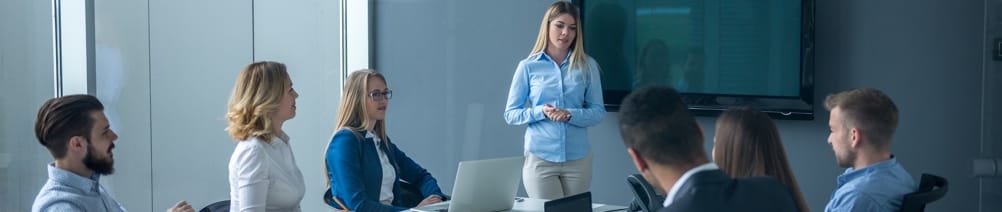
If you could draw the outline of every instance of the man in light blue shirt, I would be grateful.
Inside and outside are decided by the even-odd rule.
[[[897,161],[890,151],[891,141],[898,122],[898,111],[892,100],[881,91],[869,87],[844,91],[828,96],[825,103],[826,109],[830,111],[828,143],[832,146],[838,165],[848,169],[837,178],[837,187],[824,211],[899,211],[904,195],[916,191],[917,187],[912,177]]]
[[[33,205],[32,211],[125,211],[123,207],[111,196],[107,192],[105,188],[99,183],[99,174],[94,174],[89,178],[84,177],[63,169],[56,167],[54,162],[47,166],[48,170],[49,179],[39,193]]]
[[[103,112],[104,107],[95,97],[88,95],[70,95],[47,100],[39,110],[35,124],[36,139],[47,148],[55,160],[47,166],[49,179],[37,195],[32,207],[32,212],[49,211],[105,211],[116,212],[125,210],[107,191],[99,182],[100,176],[114,173],[114,162],[112,150],[118,137],[111,129]],[[182,201],[167,211],[193,211],[193,207]]]

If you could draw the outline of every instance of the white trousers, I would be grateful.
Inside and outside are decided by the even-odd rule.
[[[537,198],[550,200],[581,193],[589,191],[592,174],[592,153],[590,152],[583,158],[561,163],[557,163],[544,160],[530,153],[526,153],[526,158],[523,167],[523,183],[526,191],[530,198]]]

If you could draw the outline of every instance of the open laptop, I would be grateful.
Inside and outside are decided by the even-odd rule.
[[[455,212],[481,212],[509,210],[513,207],[516,193],[520,182],[524,156],[460,162],[450,201],[428,205],[412,209],[416,211],[442,212],[450,211]]]

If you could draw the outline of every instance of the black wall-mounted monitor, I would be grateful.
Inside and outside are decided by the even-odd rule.
[[[814,82],[814,0],[767,0],[757,1],[735,0],[575,0],[582,11],[583,40],[586,52],[598,62],[602,69],[601,75],[606,109],[616,112],[622,100],[633,89],[650,85],[663,85],[673,87],[680,92],[692,112],[697,115],[715,115],[733,106],[753,106],[778,119],[813,120]]]

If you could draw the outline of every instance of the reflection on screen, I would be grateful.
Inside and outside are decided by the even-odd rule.
[[[586,50],[602,67],[603,87],[608,90],[628,91],[641,86],[652,85],[666,85],[674,87],[684,93],[741,95],[794,97],[800,94],[801,0],[738,1],[734,0],[679,0],[669,1],[647,0],[626,1],[612,0],[586,0],[583,6],[583,34]]]

